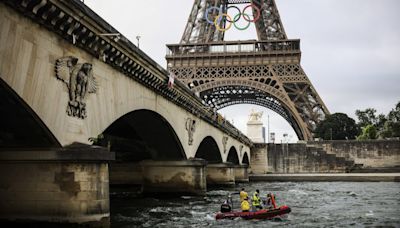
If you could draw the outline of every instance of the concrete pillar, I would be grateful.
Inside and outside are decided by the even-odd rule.
[[[231,163],[219,163],[217,164],[208,164],[207,167],[207,185],[210,186],[221,186],[230,187],[235,186],[235,178],[234,165]]]
[[[110,185],[127,186],[141,186],[143,181],[143,172],[142,167],[140,162],[115,162],[110,164]]]
[[[143,170],[143,193],[165,193],[197,195],[204,195],[206,192],[206,180],[205,169],[207,162],[202,159],[189,159],[191,160],[173,161],[154,161],[150,160],[142,161],[141,163]]]
[[[98,226],[108,226],[110,217],[109,200],[109,185],[108,162],[114,159],[115,154],[98,147],[86,146],[86,149],[65,149],[42,151],[0,151],[0,221],[7,222],[20,221],[31,223],[43,222],[61,224],[88,224]]]
[[[235,178],[235,182],[238,183],[245,183],[249,182],[248,169],[248,165],[246,164],[242,165],[235,165],[234,170]]]
[[[254,144],[254,146],[251,150],[251,170],[253,174],[264,174],[268,172],[268,156],[267,145],[269,145],[264,143],[260,143],[258,144]]]

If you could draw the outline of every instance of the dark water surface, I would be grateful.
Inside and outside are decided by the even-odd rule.
[[[240,218],[233,220],[214,220],[215,214],[219,209],[221,203],[232,190],[224,189],[208,191],[206,197],[192,197],[186,196],[171,198],[136,198],[133,193],[125,191],[115,191],[111,189],[111,227],[270,227],[274,226],[295,227],[347,227],[351,226],[358,227],[400,227],[400,183],[388,182],[361,183],[351,182],[267,182],[257,182],[253,183],[238,185],[237,190],[244,186],[251,195],[258,188],[263,196],[268,192],[275,192],[278,205],[286,204],[293,210],[287,217],[277,220],[244,220]],[[238,202],[238,194],[234,198]]]

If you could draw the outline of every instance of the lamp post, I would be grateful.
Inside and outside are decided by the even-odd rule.
[[[267,132],[267,143],[270,143],[270,129],[269,118],[269,114],[267,114],[267,129],[268,127]]]
[[[137,46],[140,50],[140,45],[139,47],[140,43],[140,41],[139,43],[141,36],[137,35],[139,36],[136,36],[137,42]]]

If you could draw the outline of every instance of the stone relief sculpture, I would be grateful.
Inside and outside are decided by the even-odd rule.
[[[196,120],[190,119],[192,118],[187,118],[186,121],[186,129],[188,132],[188,145],[192,145],[193,143],[193,135],[195,131],[196,127]]]
[[[243,145],[239,145],[239,149],[240,157],[242,157],[243,153],[242,155],[243,151],[244,146]]]
[[[92,64],[88,63],[78,64],[78,58],[68,56],[56,60],[55,67],[56,77],[67,85],[68,90],[69,94],[69,100],[68,105],[66,113],[70,116],[77,117],[82,119],[86,118],[86,105],[85,100],[87,93],[95,93],[97,89],[97,84],[93,74],[92,68]]]
[[[253,109],[252,109],[250,114],[249,117],[249,121],[261,121],[261,120],[263,113],[264,112],[257,112]]]
[[[227,149],[227,147],[226,149],[227,143],[229,138],[227,136],[223,136],[222,141],[224,153],[226,153]]]

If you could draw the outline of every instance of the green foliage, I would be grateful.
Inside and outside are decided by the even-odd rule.
[[[383,132],[384,135],[385,133],[386,138],[400,137],[400,102],[398,102],[394,109],[391,110],[388,115],[388,119],[384,125]]]
[[[336,113],[326,117],[326,119],[322,121],[318,124],[314,133],[316,137],[321,138],[325,140],[336,140],[355,139],[358,134],[359,134],[360,130],[355,121],[355,120],[349,117],[343,113]]]
[[[394,109],[391,110],[387,116],[383,114],[376,115],[376,110],[372,108],[368,108],[364,110],[356,110],[356,115],[358,119],[358,125],[363,129],[363,133],[356,138],[361,139],[373,139],[378,137],[381,138],[389,138],[400,137],[400,102],[398,102]],[[374,131],[370,126],[370,125],[374,126],[376,133],[377,131],[376,137],[371,137],[374,135],[368,135],[364,130],[369,130],[367,132]],[[364,128],[368,127],[368,129]],[[374,133],[367,133],[372,134]]]
[[[364,110],[356,110],[356,112],[355,113],[358,119],[358,125],[361,127],[365,127],[369,125],[376,124],[377,122],[376,111],[377,110],[372,108],[368,108]]]
[[[100,142],[104,139],[104,135],[102,134],[100,134],[96,137],[91,137],[87,140],[93,144],[91,145],[100,145]]]
[[[379,114],[377,117],[377,121],[374,126],[375,126],[378,131],[382,131],[384,127],[384,125],[387,121],[387,119],[385,115],[383,114]]]
[[[387,120],[389,121],[385,122],[383,129],[379,134],[381,138],[391,138],[400,137],[400,121],[394,122],[390,120]]]
[[[371,124],[364,127],[362,129],[362,134],[356,138],[359,140],[377,139],[377,131],[375,126]]]
[[[390,111],[388,115],[388,120],[392,121],[393,122],[400,122],[400,102],[398,102],[395,108]]]

